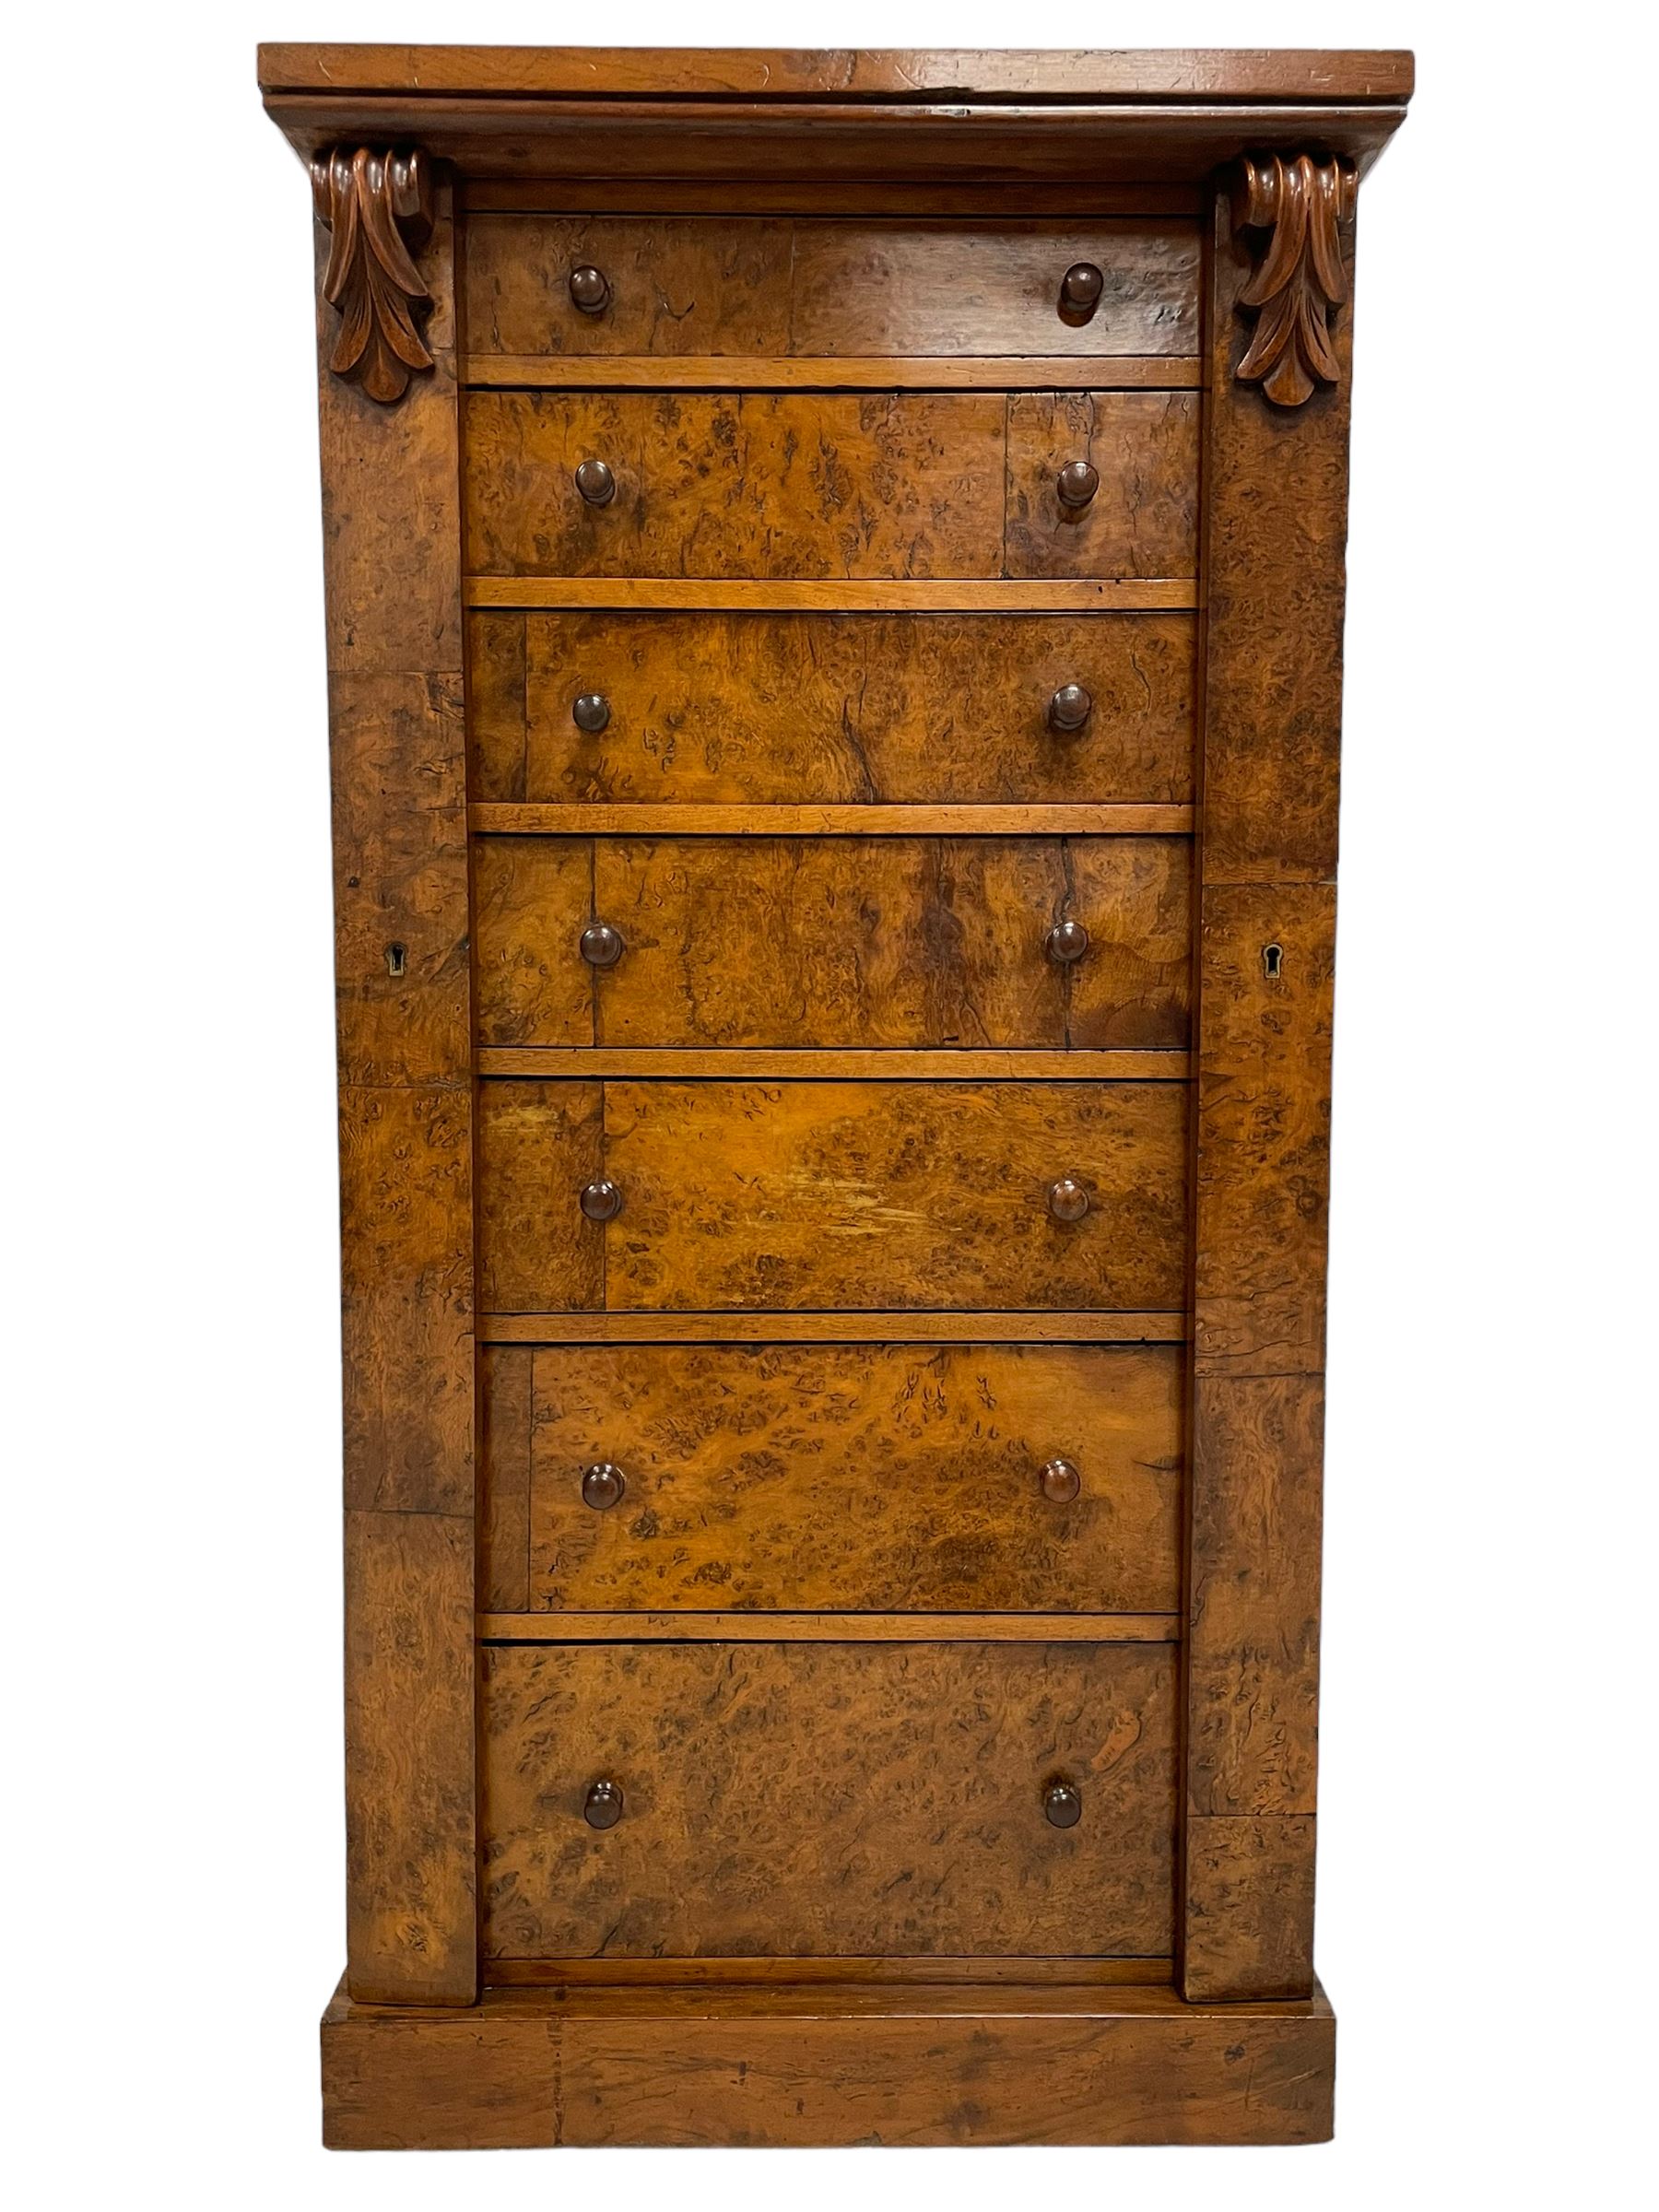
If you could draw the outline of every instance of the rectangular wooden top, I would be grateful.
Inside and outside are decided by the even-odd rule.
[[[1414,87],[1414,56],[1401,51],[1193,50],[1101,51],[1039,50],[804,51],[273,43],[259,47],[259,85],[268,93],[535,99],[687,99],[1023,101],[1357,104],[1406,101]]]
[[[872,180],[974,185],[1195,182],[1253,150],[1312,147],[1350,159],[1363,173],[1403,119],[1414,76],[1409,53],[1272,52],[824,52],[291,44],[261,47],[258,65],[265,106],[302,159],[333,146],[417,145],[469,180],[670,180],[689,182]]]

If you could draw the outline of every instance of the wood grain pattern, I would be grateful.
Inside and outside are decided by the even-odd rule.
[[[809,178],[726,180],[717,188],[696,179],[464,177],[460,181],[458,206],[470,214],[623,214],[837,216],[1006,217],[1012,197],[1005,186],[943,181]],[[1203,223],[1208,196],[1191,186],[1167,182],[1130,183],[1079,179],[1064,185],[1026,183],[1018,196],[1018,210],[1028,217],[1058,217],[1071,223],[1099,218],[1179,217]]]
[[[1189,847],[1184,840],[803,840],[485,838],[477,845],[477,1036],[488,1044],[764,1047],[1020,1046],[1180,1050],[1187,1043]],[[612,968],[591,971],[577,947],[590,912],[619,932],[625,950]],[[1067,967],[1049,957],[1046,933],[1065,919],[1088,928],[1088,951]]]
[[[337,1995],[322,2023],[326,2138],[334,2148],[512,2148],[625,2145],[981,2145],[1317,2143],[1331,2136],[1335,2023],[1322,1992],[1306,2003],[1205,2006],[1184,2004],[1167,1988],[989,1985],[684,1987],[665,1988],[491,1988],[477,2006],[453,2014],[355,2006]]]
[[[1185,1310],[1137,1311],[1121,1309],[1103,1312],[1069,1311],[879,1312],[607,1313],[561,1312],[480,1313],[477,1325],[479,1341],[513,1344],[848,1342],[1088,1344],[1184,1343],[1188,1334]]]
[[[984,1642],[1109,1644],[1125,1643],[1179,1644],[1181,1618],[1177,1613],[1028,1614],[1024,1613],[670,1612],[541,1611],[478,1614],[475,1630],[482,1643],[551,1645],[580,1643],[806,1643],[809,1644]]]
[[[331,675],[329,688],[333,806],[337,1058],[341,1079],[355,1086],[464,1081],[467,1064],[468,953],[465,729],[460,673],[402,674],[358,669]]]
[[[1191,1056],[1181,1051],[953,1049],[934,1051],[883,1048],[875,1050],[540,1047],[480,1047],[475,1057],[480,1077],[650,1077],[768,1079],[882,1079],[901,1081],[978,1080],[1188,1080]]]
[[[473,353],[462,361],[462,379],[467,385],[494,388],[569,389],[909,390],[1183,390],[1202,387],[1203,363],[1188,355],[965,356],[720,357]]]
[[[1182,1358],[1175,1347],[614,1347],[524,1352],[535,1363],[531,1539],[533,1605],[559,1608],[1168,1612],[1179,1605]],[[597,1512],[582,1502],[583,1468],[606,1459],[622,1466],[628,1487],[616,1508]],[[1076,1464],[1082,1484],[1077,1500],[1057,1505],[1042,1496],[1038,1471],[1056,1456]]]
[[[466,399],[466,566],[477,574],[550,573],[613,577],[922,577],[974,575],[1001,539],[1004,401],[995,394],[782,395],[471,393]],[[606,461],[616,476],[616,497],[604,508],[588,507],[573,486],[576,466],[591,456]]]
[[[917,99],[1076,98],[1113,101],[1225,100],[1307,101],[1324,99],[1396,101],[1410,97],[1415,58],[1405,51],[930,49],[851,51],[277,42],[258,47],[259,83],[264,90],[309,89],[339,95],[369,92],[542,97],[567,94],[700,98],[724,93],[777,101],[832,95]]]
[[[832,1955],[874,1952],[1158,1953],[1171,1940],[1173,1885],[1175,1675],[1168,1651],[1149,1645],[766,1645],[489,1647],[483,1653],[484,1946],[486,1956]],[[626,1809],[615,1829],[595,1833],[582,1818],[584,1791],[601,1774],[621,1784]],[[1056,1772],[1071,1777],[1084,1796],[1084,1818],[1067,1830],[1045,1821],[1041,1792]]]
[[[265,108],[305,159],[340,138],[382,140],[392,128],[468,173],[574,180],[592,192],[596,145],[602,142],[606,178],[660,178],[666,171],[706,184],[840,177],[866,188],[872,176],[1017,186],[1084,177],[1096,188],[1119,182],[1198,182],[1263,145],[1287,136],[1352,160],[1362,176],[1405,117],[1400,102],[1298,101],[1295,105],[1201,100],[1179,102],[1010,101],[980,103],[818,99],[793,109],[744,99],[684,101],[670,97],[492,99],[405,94],[394,99],[271,91]]]
[[[852,1993],[883,1984],[904,1984],[914,1990],[958,1985],[982,1990],[1002,1986],[1142,1990],[1170,1982],[1170,1961],[1160,1959],[892,1958],[817,1960],[794,1959],[499,1959],[490,1961],[489,1988],[631,1989],[672,1985],[677,1989],[711,1988],[739,1990],[749,1999],[763,1985],[787,1992],[794,2002],[811,1990]]]
[[[827,220],[653,216],[646,218],[575,216],[478,217],[469,225],[466,294],[469,343],[490,352],[527,356],[805,357],[1036,354],[1095,357],[1196,354],[1198,322],[1198,239],[1194,226],[1171,223],[1057,224],[1025,221]],[[1081,261],[1100,266],[1106,279],[1099,305],[1088,319],[1062,317],[1059,287],[1068,266]],[[583,313],[569,295],[570,272],[582,264],[600,267],[612,290],[602,312]]]
[[[1238,310],[1263,303],[1223,194],[1218,192],[1211,269],[1212,394],[1206,457],[1206,648],[1194,1132],[1190,1628],[1180,1985],[1187,1996],[1232,2000],[1312,1990],[1322,1418],[1344,535],[1346,525],[1347,317],[1315,367],[1340,380],[1315,392],[1288,370],[1276,407],[1231,375],[1242,344]],[[1352,255],[1351,195],[1325,246]],[[1275,374],[1269,329],[1258,323],[1255,364]],[[1279,241],[1295,263],[1301,246],[1291,227]]]
[[[1323,1385],[1319,1376],[1200,1377],[1195,1385],[1189,1613],[1187,1775],[1188,1807],[1193,1817],[1312,1816],[1316,1796]]]
[[[339,1113],[345,1497],[347,1506],[461,1514],[471,1512],[473,1497],[472,1176],[468,1092],[453,1086],[341,1086]]]
[[[1241,306],[1253,269],[1247,241],[1235,234],[1225,194],[1214,211],[1210,374],[1217,396],[1208,428],[1206,574],[1209,608],[1206,679],[1207,723],[1205,739],[1206,878],[1215,883],[1327,880],[1336,865],[1351,335],[1351,316],[1340,318],[1331,336],[1339,380],[1291,411],[1269,406],[1233,381],[1248,338]],[[1351,218],[1339,228],[1339,250],[1352,269],[1355,229]]]
[[[1007,492],[1005,572],[1014,577],[1116,576],[1179,577],[1195,574],[1197,564],[1199,400],[1191,394],[1015,394],[1007,402],[1006,450]],[[1099,471],[1100,488],[1086,508],[1064,507],[1055,486],[1063,466],[1085,459]]]
[[[318,302],[319,414],[327,657],[331,686],[346,676],[369,675],[456,679],[463,667],[454,305],[453,286],[453,234],[450,186],[434,186],[433,228],[420,265],[433,301],[422,333],[434,364],[394,407],[371,402],[359,385],[342,382],[329,364],[334,340],[334,310]],[[326,267],[328,233],[316,229],[319,286]]]
[[[1189,1818],[1185,1825],[1182,1913],[1187,1936],[1182,1985],[1188,2001],[1236,2003],[1264,1998],[1296,1998],[1312,1988],[1314,1819],[1309,1817]]]
[[[379,372],[348,383],[335,372],[335,312],[318,300],[319,392],[336,893],[345,1500],[347,1508],[346,1645],[348,1988],[359,2000],[466,2006],[477,1992],[473,1743],[474,1282],[459,484],[451,188],[435,183],[419,277],[431,301],[422,337],[433,362],[393,408],[372,396]],[[330,234],[316,230],[320,287],[327,276]]]
[[[577,947],[594,911],[594,846],[586,839],[488,838],[476,840],[473,849],[476,1034],[480,1042],[507,1045],[585,1045],[594,1041],[594,975]]]
[[[1090,616],[536,613],[500,610],[469,616],[474,799],[620,803],[865,804],[1186,802],[1193,796],[1196,628],[1181,614]],[[1046,724],[1050,698],[1071,682],[1086,687],[1094,705],[1083,730],[1060,736]],[[576,729],[572,701],[592,689],[607,698],[611,720],[596,736]]]
[[[1180,1306],[1183,1288],[1185,1100],[1178,1085],[605,1084],[603,1168],[624,1190],[623,1212],[603,1232],[604,1253],[575,1236],[573,1194],[597,1169],[596,1086],[502,1080],[481,1087],[479,1160],[485,1303],[495,1311],[577,1311],[604,1302],[612,1312],[957,1307],[1150,1308]],[[1088,1218],[1066,1228],[1048,1217],[1047,1185],[1071,1173],[1095,1194]]]
[[[535,1353],[527,1347],[484,1344],[478,1352],[479,1463],[477,1603],[482,1611],[509,1613],[528,1607],[529,1524]]]
[[[475,218],[468,225],[465,298],[469,345],[492,351],[530,356],[637,355],[675,357],[788,353],[794,224],[787,219],[685,218],[655,214],[644,218],[544,215]],[[610,286],[610,298],[601,312],[585,312],[571,299],[571,272],[583,265],[599,267]]]
[[[1195,1367],[1205,1373],[1304,1373],[1323,1371],[1335,900],[1334,886],[1206,887],[1199,958],[1204,1021],[1196,1091],[1197,1143],[1194,1290]]]
[[[481,1303],[491,1311],[599,1309],[605,1303],[606,1231],[582,1216],[578,1200],[582,1185],[604,1173],[604,1087],[595,1083],[537,1084],[508,1081],[480,1085],[477,1111],[477,1206]]]
[[[1304,2140],[1329,2134],[1332,2025],[1312,1973],[1325,1216],[1354,186],[1403,116],[1409,56],[847,55],[314,48],[273,53],[266,105],[323,185],[319,328],[335,815],[347,1432],[349,1976],[324,2031],[331,2140],[371,2143]],[[614,1760],[629,1793],[619,1829],[590,1830],[580,1793]],[[479,1888],[502,1972],[547,1978],[477,2005]],[[1066,321],[1055,296],[1074,259],[1107,271],[1100,310]],[[1050,1760],[1084,1773],[1080,1828],[1041,1818]],[[618,969],[589,971],[574,938],[598,911],[628,939]],[[628,1471],[616,1512],[579,1504],[581,1465],[603,1453]],[[1088,925],[1087,959],[1058,971],[1037,950],[1060,914]],[[1074,1504],[1043,1500],[1032,1465],[1056,1450],[1084,1469]],[[1048,694],[1076,681],[1096,700],[1078,735],[1048,731]],[[605,312],[577,315],[565,281],[578,255],[606,269]],[[467,312],[454,301],[453,190],[473,210]],[[1069,1230],[1048,1217],[1048,1184],[1072,1173],[1092,1204]],[[571,476],[590,456],[616,469],[616,500],[582,505]],[[622,1187],[618,1219],[588,1224],[577,1196],[601,1172]],[[1054,479],[1087,457],[1100,481],[1074,512]],[[573,730],[576,689],[606,694],[605,731]]]
[[[863,578],[779,577],[767,579],[525,575],[465,577],[462,592],[467,606],[531,609],[635,609],[640,611],[999,613],[1068,613],[1179,611],[1197,608],[1202,601],[1195,578],[1054,577],[1036,580],[987,576]]]
[[[1049,836],[1191,836],[1197,810],[1185,805],[887,806],[873,804],[830,806],[613,805],[607,802],[482,802],[468,807],[468,828],[479,835],[757,837]]]
[[[474,1568],[472,1514],[350,1510],[347,1514],[345,1548],[347,1935],[351,1986],[359,2003],[466,2005],[477,1992],[472,1604]]]

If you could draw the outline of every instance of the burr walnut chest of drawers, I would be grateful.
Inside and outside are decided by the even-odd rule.
[[[1405,113],[1410,57],[1386,53],[795,53],[266,47],[265,100],[313,177],[336,879],[346,1418],[348,1970],[323,2029],[327,2139],[342,2146],[1312,2141],[1330,2132],[1335,2026],[1312,1961],[1324,1241],[1353,227],[1358,184]]]

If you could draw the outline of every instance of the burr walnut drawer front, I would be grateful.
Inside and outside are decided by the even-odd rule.
[[[1199,240],[1194,223],[793,219],[476,215],[468,224],[465,282],[465,324],[474,356],[606,357],[1195,356],[1198,349]]]
[[[496,1078],[479,1085],[477,1130],[483,1304],[491,1312],[1017,1309],[1179,1311],[1184,1302],[1186,1089],[1182,1082],[599,1081]]]
[[[1113,801],[1182,806],[1193,797],[1195,615],[748,615],[745,613],[532,613],[479,607],[466,618],[466,676],[474,799],[746,806]]]
[[[1172,1945],[1176,1673],[1173,1646],[1058,1643],[834,1644],[830,1643],[492,1646],[482,1654],[483,1947],[488,1958],[896,1955],[1165,1956]]]
[[[465,399],[466,564],[477,575],[708,579],[1192,578],[1196,571],[1197,393],[1006,394],[984,392],[837,394],[472,391]]]
[[[474,798],[488,802],[759,804],[1189,803],[1193,795],[1196,617],[1182,612],[1065,615],[562,611],[478,610],[468,616],[468,704]]]
[[[477,1036],[484,1044],[727,1047],[1077,1047],[1181,1050],[1187,1044],[1190,842],[1184,838],[731,838],[577,839],[501,836],[479,839],[474,855]]]
[[[489,1347],[484,1364],[485,1609],[1173,1613],[1179,1606],[1182,1353],[1177,1346],[788,1345]]]

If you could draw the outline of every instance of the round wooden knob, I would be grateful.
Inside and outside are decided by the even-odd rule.
[[[1075,1464],[1064,1458],[1055,1458],[1045,1464],[1040,1470],[1039,1480],[1042,1494],[1051,1503],[1063,1504],[1074,1501],[1080,1492],[1080,1474]]]
[[[1088,930],[1081,923],[1068,919],[1056,924],[1047,932],[1044,942],[1049,958],[1060,965],[1068,965],[1081,959],[1088,950],[1089,941]]]
[[[581,955],[590,966],[598,969],[608,969],[617,963],[625,948],[621,934],[607,923],[594,921],[582,931],[579,942]]]
[[[580,1194],[581,1209],[585,1218],[595,1222],[607,1222],[618,1215],[622,1206],[622,1194],[618,1186],[608,1179],[599,1179],[586,1183]]]
[[[601,314],[610,302],[613,294],[608,280],[601,270],[592,265],[583,264],[574,268],[569,276],[569,290],[572,302],[582,312],[592,315]]]
[[[596,1512],[608,1511],[619,1501],[626,1488],[626,1480],[622,1470],[612,1462],[591,1464],[582,1476],[581,1488],[583,1503]]]
[[[1101,297],[1104,284],[1103,273],[1099,266],[1088,262],[1077,262],[1067,269],[1063,279],[1061,290],[1062,306],[1067,311],[1086,315],[1093,311]]]
[[[1082,1809],[1080,1794],[1071,1783],[1057,1780],[1047,1784],[1041,1794],[1044,1815],[1052,1826],[1063,1829],[1075,1827],[1080,1819]]]
[[[1050,730],[1068,735],[1081,729],[1087,723],[1092,711],[1092,696],[1083,686],[1073,683],[1063,686],[1053,694],[1048,705],[1047,718]]]
[[[1080,510],[1088,506],[1098,491],[1100,480],[1098,470],[1085,459],[1068,462],[1060,471],[1057,479],[1057,493],[1062,504],[1069,509]]]
[[[590,1784],[583,1801],[583,1818],[590,1827],[602,1831],[614,1828],[621,1818],[624,1807],[624,1795],[619,1784],[607,1779],[596,1781]]]
[[[590,505],[600,507],[611,503],[616,492],[616,482],[610,466],[600,459],[587,459],[579,465],[574,473],[575,485],[582,500]]]
[[[1088,1193],[1081,1183],[1069,1176],[1058,1180],[1050,1185],[1047,1194],[1048,1209],[1053,1220],[1065,1224],[1074,1224],[1082,1220],[1089,1210],[1089,1200]]]
[[[577,696],[572,706],[572,719],[578,728],[588,734],[598,734],[607,726],[611,714],[609,702],[603,693],[589,692]]]

